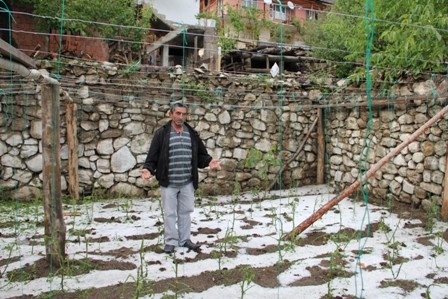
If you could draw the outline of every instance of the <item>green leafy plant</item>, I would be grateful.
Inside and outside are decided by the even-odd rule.
[[[205,12],[201,12],[196,15],[195,14],[196,19],[212,19],[216,21],[217,22],[219,21],[217,16],[214,14],[210,12],[206,11]]]
[[[428,218],[426,222],[426,230],[431,233],[435,232],[434,231],[435,226],[437,218],[440,213],[440,209],[437,200],[432,200],[427,211]]]
[[[247,267],[243,267],[241,270],[243,273],[243,279],[240,284],[241,296],[240,298],[243,299],[245,296],[248,290],[253,287],[252,283],[255,277],[255,272],[253,268],[249,266],[245,266]]]
[[[221,47],[222,54],[225,54],[232,50],[234,50],[236,47],[236,40],[234,37],[233,38],[229,32],[226,33],[218,36],[218,43],[219,47]]]
[[[250,36],[251,39],[258,40],[260,33],[260,29],[263,28],[262,24],[268,20],[261,18],[262,14],[262,11],[256,8],[252,7],[234,8],[227,4],[227,16],[229,19],[230,24],[234,30],[230,30],[227,32],[235,32],[235,38],[239,38],[241,34],[248,36]]]
[[[144,260],[144,240],[141,241],[141,247],[140,245],[139,252],[140,264],[137,270],[137,276],[135,294],[135,298],[139,298],[140,296],[140,292],[142,288],[144,279],[147,275],[147,271],[144,266],[146,264]]]
[[[260,188],[261,190],[270,191],[266,190],[269,185],[269,176],[268,176],[271,166],[281,166],[281,160],[276,157],[277,147],[274,145],[268,152],[264,153],[259,150],[255,148],[251,148],[246,158],[243,162],[244,162],[244,167],[251,169],[252,168],[256,169],[256,174],[258,178],[262,181]]]
[[[444,242],[443,233],[441,232],[439,232],[435,234],[436,240],[437,241],[434,247],[434,255],[439,255],[445,252],[445,250],[443,247]]]
[[[385,254],[386,260],[386,265],[391,271],[392,275],[394,279],[398,278],[400,272],[403,264],[403,260],[400,256],[401,242],[399,242],[395,239],[395,235],[400,224],[397,224],[394,230],[390,229],[385,223],[382,217],[379,226],[379,228],[384,234],[387,240],[387,249]],[[395,265],[399,265],[397,270]],[[390,231],[392,233],[389,235]]]

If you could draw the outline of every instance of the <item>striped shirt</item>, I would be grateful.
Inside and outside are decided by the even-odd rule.
[[[182,132],[178,133],[172,128],[171,130],[169,144],[169,161],[168,170],[169,184],[170,186],[179,187],[186,185],[192,181],[192,156],[191,139],[190,134],[188,129],[184,125]]]

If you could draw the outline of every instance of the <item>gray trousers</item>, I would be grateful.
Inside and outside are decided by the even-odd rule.
[[[191,214],[194,209],[194,191],[193,182],[181,187],[161,187],[161,196],[164,212],[164,234],[165,244],[168,245],[180,246],[184,244],[187,239],[190,239],[191,227]]]

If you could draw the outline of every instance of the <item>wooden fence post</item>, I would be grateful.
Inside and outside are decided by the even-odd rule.
[[[68,190],[70,195],[72,199],[79,200],[79,186],[78,163],[78,150],[77,127],[77,119],[76,115],[77,109],[77,104],[73,102],[66,102],[66,121],[67,133],[68,159]]]
[[[448,221],[448,143],[447,141],[447,146],[445,172],[443,190],[442,202],[441,215],[441,219],[444,221]]]
[[[45,241],[47,261],[56,268],[59,268],[65,257],[66,228],[63,218],[61,196],[61,180],[60,157],[60,129],[59,106],[59,85],[51,84],[42,84],[42,126],[43,130],[42,135],[43,165],[43,185],[44,201],[45,223]]]
[[[324,182],[324,178],[325,170],[324,172],[325,152],[325,138],[324,123],[323,108],[317,108],[318,114],[318,133],[317,138],[318,142],[317,159],[317,168],[316,183],[319,184],[323,184]]]

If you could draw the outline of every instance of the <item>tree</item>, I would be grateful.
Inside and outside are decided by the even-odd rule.
[[[405,74],[417,76],[425,72],[441,72],[446,70],[444,63],[448,54],[448,7],[445,0],[419,0],[373,1],[374,15],[366,15],[365,9],[366,1],[374,0],[337,0],[329,13],[322,14],[316,24],[307,24],[304,39],[312,47],[315,56],[327,60],[336,66],[337,76],[346,76],[351,73],[352,78],[365,78],[364,64],[366,59],[367,31],[372,27],[366,26],[369,19],[373,20],[373,41],[370,49],[371,57],[371,68],[375,74],[385,81],[390,82]]]
[[[117,36],[125,37],[132,42],[131,46],[134,50],[139,48],[147,33],[150,27],[150,23],[154,15],[152,7],[139,5],[136,0],[109,0],[106,2],[102,0],[73,0],[69,1],[49,0],[11,0],[12,4],[32,5],[34,14],[38,15],[38,30],[45,32],[50,32],[55,31],[64,34],[70,34],[86,36],[100,36],[104,39],[112,39]]]

